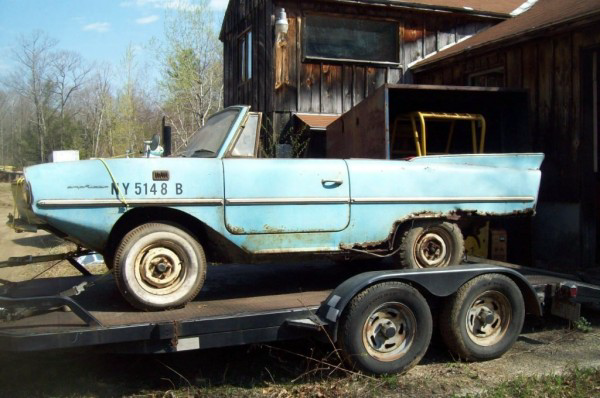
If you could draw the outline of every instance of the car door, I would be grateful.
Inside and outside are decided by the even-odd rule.
[[[245,158],[224,158],[223,164],[225,187],[225,222],[227,230],[234,234],[259,234],[305,232],[326,232],[341,231],[347,227],[350,215],[348,170],[345,161],[337,159],[267,159]]]

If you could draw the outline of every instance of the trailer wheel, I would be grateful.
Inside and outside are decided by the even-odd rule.
[[[454,223],[435,220],[433,221],[416,222],[412,227],[404,229],[401,234],[400,249],[398,254],[400,265],[404,268],[429,268],[450,266],[460,264],[464,253],[464,240],[461,232],[458,226]]]
[[[339,332],[339,342],[342,353],[349,365],[359,370],[373,374],[381,374],[405,372],[418,363],[427,350],[432,335],[432,319],[428,303],[417,290],[406,284],[398,282],[385,282],[368,288],[353,298],[342,317]]]
[[[469,360],[487,360],[497,358],[504,354],[515,342],[523,326],[525,310],[523,297],[520,290],[512,280],[504,275],[490,274],[479,276],[469,281],[460,288],[443,307],[440,320],[440,328],[443,339],[450,351],[462,359]]]
[[[181,307],[194,298],[198,293],[203,285],[206,273],[206,262],[204,252],[200,244],[189,233],[175,226],[161,223],[148,223],[140,226],[127,233],[116,250],[114,260],[114,272],[118,287],[125,299],[135,307],[144,310],[156,310]]]

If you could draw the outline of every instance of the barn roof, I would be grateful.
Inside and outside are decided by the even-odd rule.
[[[435,9],[452,9],[465,12],[475,12],[497,14],[503,14],[508,15],[527,0],[497,0],[493,1],[487,0],[414,0],[410,1],[398,0],[359,0],[356,2],[371,3],[387,3],[393,5],[399,5],[417,8],[425,6]]]
[[[437,65],[437,63],[455,56],[463,55],[470,52],[495,46],[511,41],[529,37],[546,29],[587,19],[600,18],[600,0],[540,0],[529,10],[511,19],[506,20],[455,45],[439,52],[417,63],[410,68],[416,71],[424,70]]]
[[[407,0],[329,0],[335,2],[365,4],[378,4],[392,6],[397,6],[420,9],[445,10],[451,10],[461,12],[489,14],[499,14],[507,16],[527,0]]]

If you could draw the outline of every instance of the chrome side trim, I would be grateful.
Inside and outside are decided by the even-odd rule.
[[[501,202],[524,203],[536,201],[533,196],[508,196],[506,197],[412,197],[404,198],[390,197],[356,198],[351,199],[345,198],[254,198],[218,199],[214,198],[150,199],[127,199],[127,204],[133,206],[167,205],[172,206],[214,206],[233,205],[268,205],[345,204],[353,203],[360,204],[395,204],[428,203],[496,203]],[[124,207],[123,201],[116,199],[45,199],[37,201],[37,206],[46,208],[59,207]]]
[[[124,207],[123,201],[116,199],[77,199],[73,200],[67,199],[47,199],[45,200],[39,200],[36,204],[40,207],[52,208],[55,207]],[[180,206],[223,206],[223,199],[187,199],[183,198],[179,199],[131,199],[127,198],[127,204],[131,206],[146,206],[157,205]]]
[[[235,199],[225,199],[225,205],[282,205],[305,204],[350,204],[350,198],[237,198]]]
[[[395,203],[399,204],[418,203],[486,203],[509,202],[532,202],[536,199],[531,196],[507,196],[505,197],[409,197],[405,198],[389,197],[359,198],[353,198],[350,202],[361,204],[384,204]]]

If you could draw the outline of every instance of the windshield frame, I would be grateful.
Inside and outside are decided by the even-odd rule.
[[[225,153],[231,142],[232,138],[239,129],[242,122],[244,120],[249,108],[248,106],[230,106],[219,111],[210,116],[208,120],[214,117],[227,111],[238,110],[238,114],[233,121],[224,137],[224,138],[219,147],[215,153],[208,156],[197,157],[200,158],[223,158]],[[193,158],[193,156],[185,156],[184,153],[186,152],[187,144],[185,149],[179,152],[179,156]],[[194,135],[198,133],[204,126],[194,134]]]
[[[262,112],[250,112],[250,107],[246,112],[246,113],[238,129],[235,133],[231,142],[224,154],[223,158],[241,158],[243,159],[258,158],[258,151],[260,143],[260,137],[262,122]],[[257,115],[257,127],[254,147],[253,156],[237,156],[231,155],[234,149],[241,137],[244,131],[249,120],[252,115]]]

